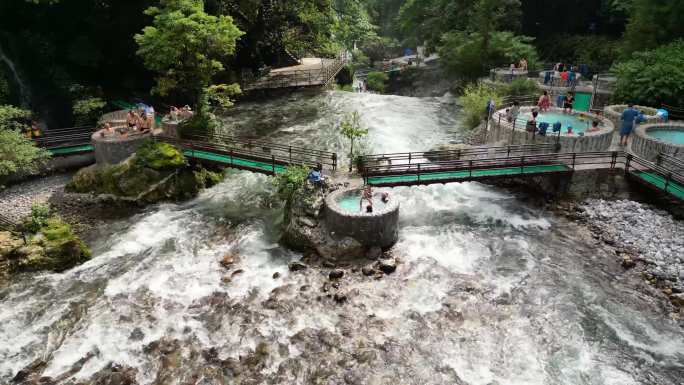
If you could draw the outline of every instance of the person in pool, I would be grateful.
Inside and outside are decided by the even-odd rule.
[[[574,101],[574,93],[570,92],[569,91],[564,101],[563,112],[566,113],[572,113]]]
[[[373,194],[372,189],[370,185],[366,185],[363,190],[362,192],[362,196],[360,202],[360,208],[362,211],[363,207],[364,201],[367,201],[372,210],[373,200]]]
[[[543,95],[541,95],[538,101],[538,106],[540,110],[540,112],[545,112],[549,110],[551,106],[551,101],[547,91],[543,91]]]
[[[592,123],[592,126],[586,131],[589,132],[596,132],[600,130],[599,127],[599,122],[598,120],[594,120]]]
[[[568,126],[567,129],[567,135],[573,135],[573,128],[572,126]]]

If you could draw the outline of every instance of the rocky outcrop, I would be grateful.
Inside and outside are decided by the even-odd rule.
[[[121,163],[114,165],[94,165],[83,169],[78,172],[67,186],[67,191],[75,193],[85,193],[109,196],[116,200],[142,205],[164,201],[171,201],[189,199],[195,196],[204,188],[213,186],[222,179],[222,174],[201,168],[195,168],[187,165],[182,153],[174,147],[164,143],[151,143],[140,148],[138,152]]]
[[[437,147],[425,153],[425,157],[429,160],[433,162],[439,162],[461,160],[460,152],[471,147],[466,144],[458,144],[444,144]]]
[[[0,233],[0,283],[11,273],[47,270],[59,272],[63,271],[88,260],[91,255],[89,248],[75,235],[70,226],[57,218],[51,218],[46,225],[35,234],[27,234],[23,236],[5,231]]]
[[[365,258],[368,254],[369,250],[356,240],[349,237],[341,237],[330,231],[326,225],[324,218],[324,210],[325,198],[330,192],[340,189],[340,185],[317,187],[307,183],[303,188],[297,191],[292,198],[286,205],[284,227],[281,242],[290,248],[300,252],[316,254],[324,261],[350,261]]]

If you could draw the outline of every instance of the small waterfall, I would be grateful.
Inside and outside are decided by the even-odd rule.
[[[18,87],[19,91],[20,102],[21,106],[26,108],[30,106],[30,93],[29,89],[25,83],[20,76],[13,61],[5,54],[1,46],[0,47],[0,60],[6,64],[10,71]]]

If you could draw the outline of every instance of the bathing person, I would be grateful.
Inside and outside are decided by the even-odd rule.
[[[383,192],[381,195],[381,201],[386,204],[389,202],[389,194],[387,192]]]
[[[527,71],[528,69],[528,63],[526,59],[524,58],[522,58],[519,63],[519,67],[521,71]]]
[[[520,113],[520,103],[517,101],[515,101],[511,110],[511,113],[512,121],[515,121],[518,117]]]
[[[128,114],[127,115],[126,122],[128,127],[128,131],[135,130],[136,126],[138,123],[139,118],[136,113],[132,110],[129,110]]]
[[[181,110],[174,106],[171,106],[169,115],[170,115],[171,120],[176,121],[178,121],[180,116]]]
[[[573,128],[572,126],[568,126],[567,129],[567,135],[573,135]]]
[[[636,120],[639,114],[639,111],[635,109],[633,103],[629,103],[627,108],[623,111],[621,119],[622,121],[622,125],[620,131],[620,146],[626,146],[629,138],[634,128]]]
[[[543,91],[543,95],[541,95],[538,101],[538,106],[541,112],[545,112],[548,111],[551,105],[551,101],[547,91]]]
[[[373,194],[372,189],[370,185],[366,185],[363,190],[362,192],[362,196],[360,202],[360,208],[364,208],[363,207],[364,200],[368,202],[370,207],[372,208],[373,200]]]
[[[533,110],[531,118],[527,121],[526,126],[526,131],[531,132],[535,132],[537,128],[537,124],[536,119],[538,116],[538,112]]]
[[[574,95],[572,92],[568,92],[566,97],[564,101],[563,110],[564,113],[572,113],[574,101]]]
[[[589,132],[595,132],[600,130],[598,126],[599,126],[599,122],[598,120],[594,120],[592,123],[592,126],[586,131]]]

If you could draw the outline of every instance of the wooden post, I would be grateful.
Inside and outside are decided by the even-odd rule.
[[[275,174],[275,158],[273,154],[272,156],[272,170],[274,176]]]
[[[408,160],[409,164],[411,164],[412,158],[412,154],[413,153],[409,152],[409,156]]]
[[[629,173],[629,169],[631,165],[631,161],[633,156],[631,155],[633,154],[627,154],[626,158],[625,167],[625,172],[626,174]]]
[[[417,177],[417,181],[420,182],[421,166],[420,162],[417,166],[418,166]]]
[[[668,192],[669,185],[672,177],[672,173],[670,171],[667,176],[665,180],[664,191],[667,192]]]
[[[521,156],[521,174],[524,174],[524,168],[525,160],[525,156]]]
[[[576,153],[573,153],[572,156],[572,169],[575,170],[576,158]]]
[[[472,178],[472,172],[473,164],[473,160],[471,160],[473,159],[469,160],[469,178]]]
[[[291,164],[292,160],[292,147],[290,144],[289,149],[289,161]]]

